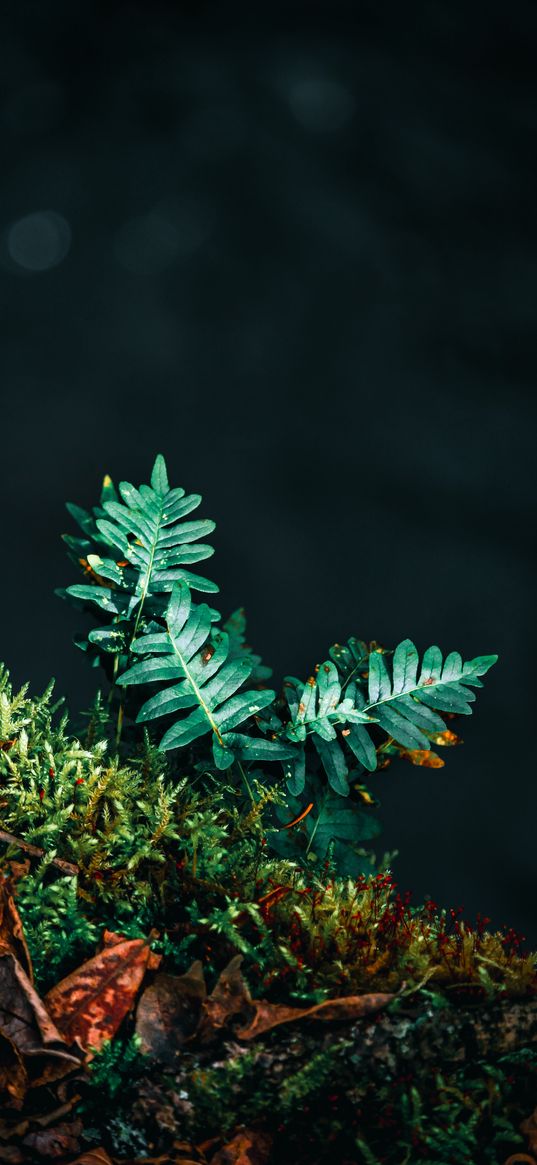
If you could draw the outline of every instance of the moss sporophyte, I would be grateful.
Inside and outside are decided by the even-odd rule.
[[[213,521],[191,517],[202,498],[169,485],[164,458],[157,456],[148,485],[104,480],[100,501],[91,511],[67,504],[80,532],[64,535],[69,557],[83,577],[58,593],[94,621],[74,642],[104,680],[75,732],[49,686],[40,697],[13,691],[6,668],[0,670],[0,879],[10,902],[0,924],[2,948],[19,961],[48,1006],[84,1040],[69,1012],[69,985],[95,975],[95,1009],[104,976],[116,984],[113,1013],[123,1017],[99,1050],[86,1050],[89,1085],[84,1118],[116,1161],[170,1150],[161,1128],[171,1121],[176,1141],[199,1138],[188,1159],[216,1162],[224,1138],[253,1121],[258,1160],[332,1160],[368,1162],[493,1162],[522,1141],[517,1125],[530,1110],[525,1079],[535,1078],[533,1049],[502,1045],[503,1008],[533,1008],[537,984],[536,958],[511,927],[488,931],[489,917],[465,921],[462,907],[442,909],[431,898],[413,905],[411,892],[398,890],[391,868],[395,853],[378,856],[369,846],[380,835],[376,774],[395,762],[441,768],[446,750],[462,743],[452,722],[469,713],[495,654],[469,660],[431,646],[421,656],[409,638],[392,650],[354,637],[331,647],[305,681],[287,675],[280,691],[267,686],[272,672],[247,643],[243,608],[223,620],[213,604],[218,587],[191,567],[211,557]],[[175,1073],[173,1085],[136,1042],[143,1008],[153,1007],[159,991],[177,1015],[173,1040],[184,1024],[188,1039],[177,1061],[166,1030],[158,1052]],[[474,1015],[475,1048],[483,1047],[478,1016],[486,1013],[495,1033],[488,1054],[460,1064],[454,1034],[443,1058],[434,1016],[453,1016],[453,1033],[465,1007]],[[19,1049],[16,1118],[20,1122],[31,1080]],[[348,1027],[367,997],[380,1011]],[[419,1041],[425,1029],[438,1058],[430,1065]],[[114,1120],[103,1127],[104,1099],[114,1095]],[[267,1033],[241,1049],[239,1031]],[[291,1039],[285,1034],[306,1010],[311,1017]],[[333,1039],[314,1034],[340,1016]],[[22,927],[26,956],[13,936]],[[358,1057],[359,1031],[370,1033]]]

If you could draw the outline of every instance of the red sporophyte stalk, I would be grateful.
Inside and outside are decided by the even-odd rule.
[[[501,939],[501,943],[509,957],[515,954],[519,954],[519,950],[521,946],[526,940],[526,936],[517,931],[513,928],[503,924],[505,932]]]

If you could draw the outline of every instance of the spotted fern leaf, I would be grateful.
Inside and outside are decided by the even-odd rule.
[[[215,765],[220,769],[228,768],[235,759],[260,760],[278,760],[292,755],[294,749],[284,742],[271,741],[235,731],[247,723],[262,709],[274,701],[275,693],[271,690],[243,689],[254,670],[255,662],[251,655],[232,656],[228,632],[212,630],[211,609],[205,604],[193,605],[189,585],[181,580],[174,584],[165,619],[166,631],[141,636],[131,644],[133,653],[144,657],[127,670],[118,681],[121,686],[173,681],[170,686],[162,688],[142,705],[137,717],[138,723],[181,713],[168,728],[158,746],[163,751],[182,748],[207,734],[211,735]]]
[[[405,748],[429,750],[432,736],[446,730],[440,711],[469,714],[476,696],[471,687],[483,687],[480,679],[498,659],[496,655],[480,656],[464,664],[458,652],[449,653],[444,662],[441,650],[434,646],[425,651],[418,680],[419,653],[411,640],[405,639],[395,650],[390,669],[381,650],[370,651],[367,661],[361,649],[353,655],[351,648],[338,657],[343,661],[339,672],[333,659],[323,663],[304,685],[292,677],[288,677],[284,688],[290,712],[290,719],[285,729],[286,738],[301,743],[310,735],[332,789],[344,797],[349,793],[349,760],[356,759],[365,770],[374,771],[377,766],[377,749],[371,735],[372,724]],[[305,765],[302,757],[295,757],[287,767],[289,791],[296,795],[303,790],[305,778]]]

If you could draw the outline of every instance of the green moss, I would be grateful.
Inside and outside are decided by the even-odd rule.
[[[16,894],[40,989],[45,989],[93,953],[105,926],[133,938],[159,932],[154,944],[172,970],[183,971],[193,958],[202,958],[209,976],[219,971],[231,956],[240,951],[253,992],[272,999],[315,1003],[328,996],[372,990],[398,991],[405,982],[407,992],[426,984],[455,1000],[530,996],[537,988],[537,956],[521,953],[519,936],[508,930],[489,933],[481,919],[474,926],[460,918],[460,912],[440,910],[431,901],[413,907],[408,894],[400,895],[384,860],[368,875],[342,879],[327,859],[322,871],[312,873],[290,859],[278,857],[266,842],[274,828],[272,814],[282,795],[277,786],[266,786],[254,770],[249,779],[253,802],[234,786],[198,772],[196,780],[179,779],[172,783],[167,758],[155,748],[146,730],[136,752],[123,763],[109,753],[108,720],[101,700],[91,710],[85,740],[70,734],[66,715],[59,720],[50,687],[41,697],[30,698],[25,691],[14,696],[5,673],[1,682],[5,725],[9,730],[9,748],[0,750],[3,826],[23,844],[3,845],[0,868],[15,877]],[[23,848],[28,842],[45,853],[38,861]],[[57,859],[74,865],[75,874],[67,874]]]
[[[352,1041],[342,1040],[333,1046],[312,1052],[309,1046],[297,1050],[297,1068],[282,1079],[278,1074],[278,1040],[272,1039],[260,1046],[240,1053],[233,1047],[216,1067],[206,1067],[188,1055],[180,1073],[159,1076],[153,1068],[148,1102],[132,1106],[135,1090],[125,1072],[126,1095],[117,1089],[117,1079],[124,1071],[107,1051],[96,1058],[86,1113],[115,1107],[119,1095],[122,1103],[113,1110],[122,1130],[129,1128],[134,1140],[143,1127],[151,1140],[158,1139],[159,1112],[173,1112],[175,1135],[197,1141],[228,1134],[239,1125],[270,1130],[275,1139],[272,1161],[291,1160],[305,1164],[333,1161],[385,1165],[420,1162],[441,1165],[495,1165],[524,1143],[518,1127],[532,1106],[537,1084],[537,1052],[527,1048],[489,1062],[481,1059],[452,1071],[414,1063],[414,1073],[382,1071],[382,1079],[370,1079],[367,1067],[352,1060]],[[121,1146],[110,1129],[108,1143],[113,1152],[119,1153]],[[166,1135],[157,1142],[163,1152],[166,1148]],[[108,1078],[112,1082],[108,1098],[106,1091]]]

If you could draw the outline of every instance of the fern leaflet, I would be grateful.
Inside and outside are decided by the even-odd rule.
[[[166,631],[143,635],[132,643],[132,653],[149,656],[127,670],[118,682],[124,686],[159,681],[176,681],[146,701],[138,712],[137,721],[143,722],[188,709],[194,709],[175,721],[161,739],[159,748],[164,751],[182,747],[211,732],[214,761],[219,770],[226,768],[236,759],[260,760],[283,759],[293,754],[293,747],[284,742],[267,740],[233,731],[275,699],[273,690],[243,690],[243,685],[251,676],[256,663],[250,654],[232,658],[228,633],[212,630],[211,610],[206,604],[192,605],[190,590],[186,583],[179,581],[174,586],[166,614]]]

